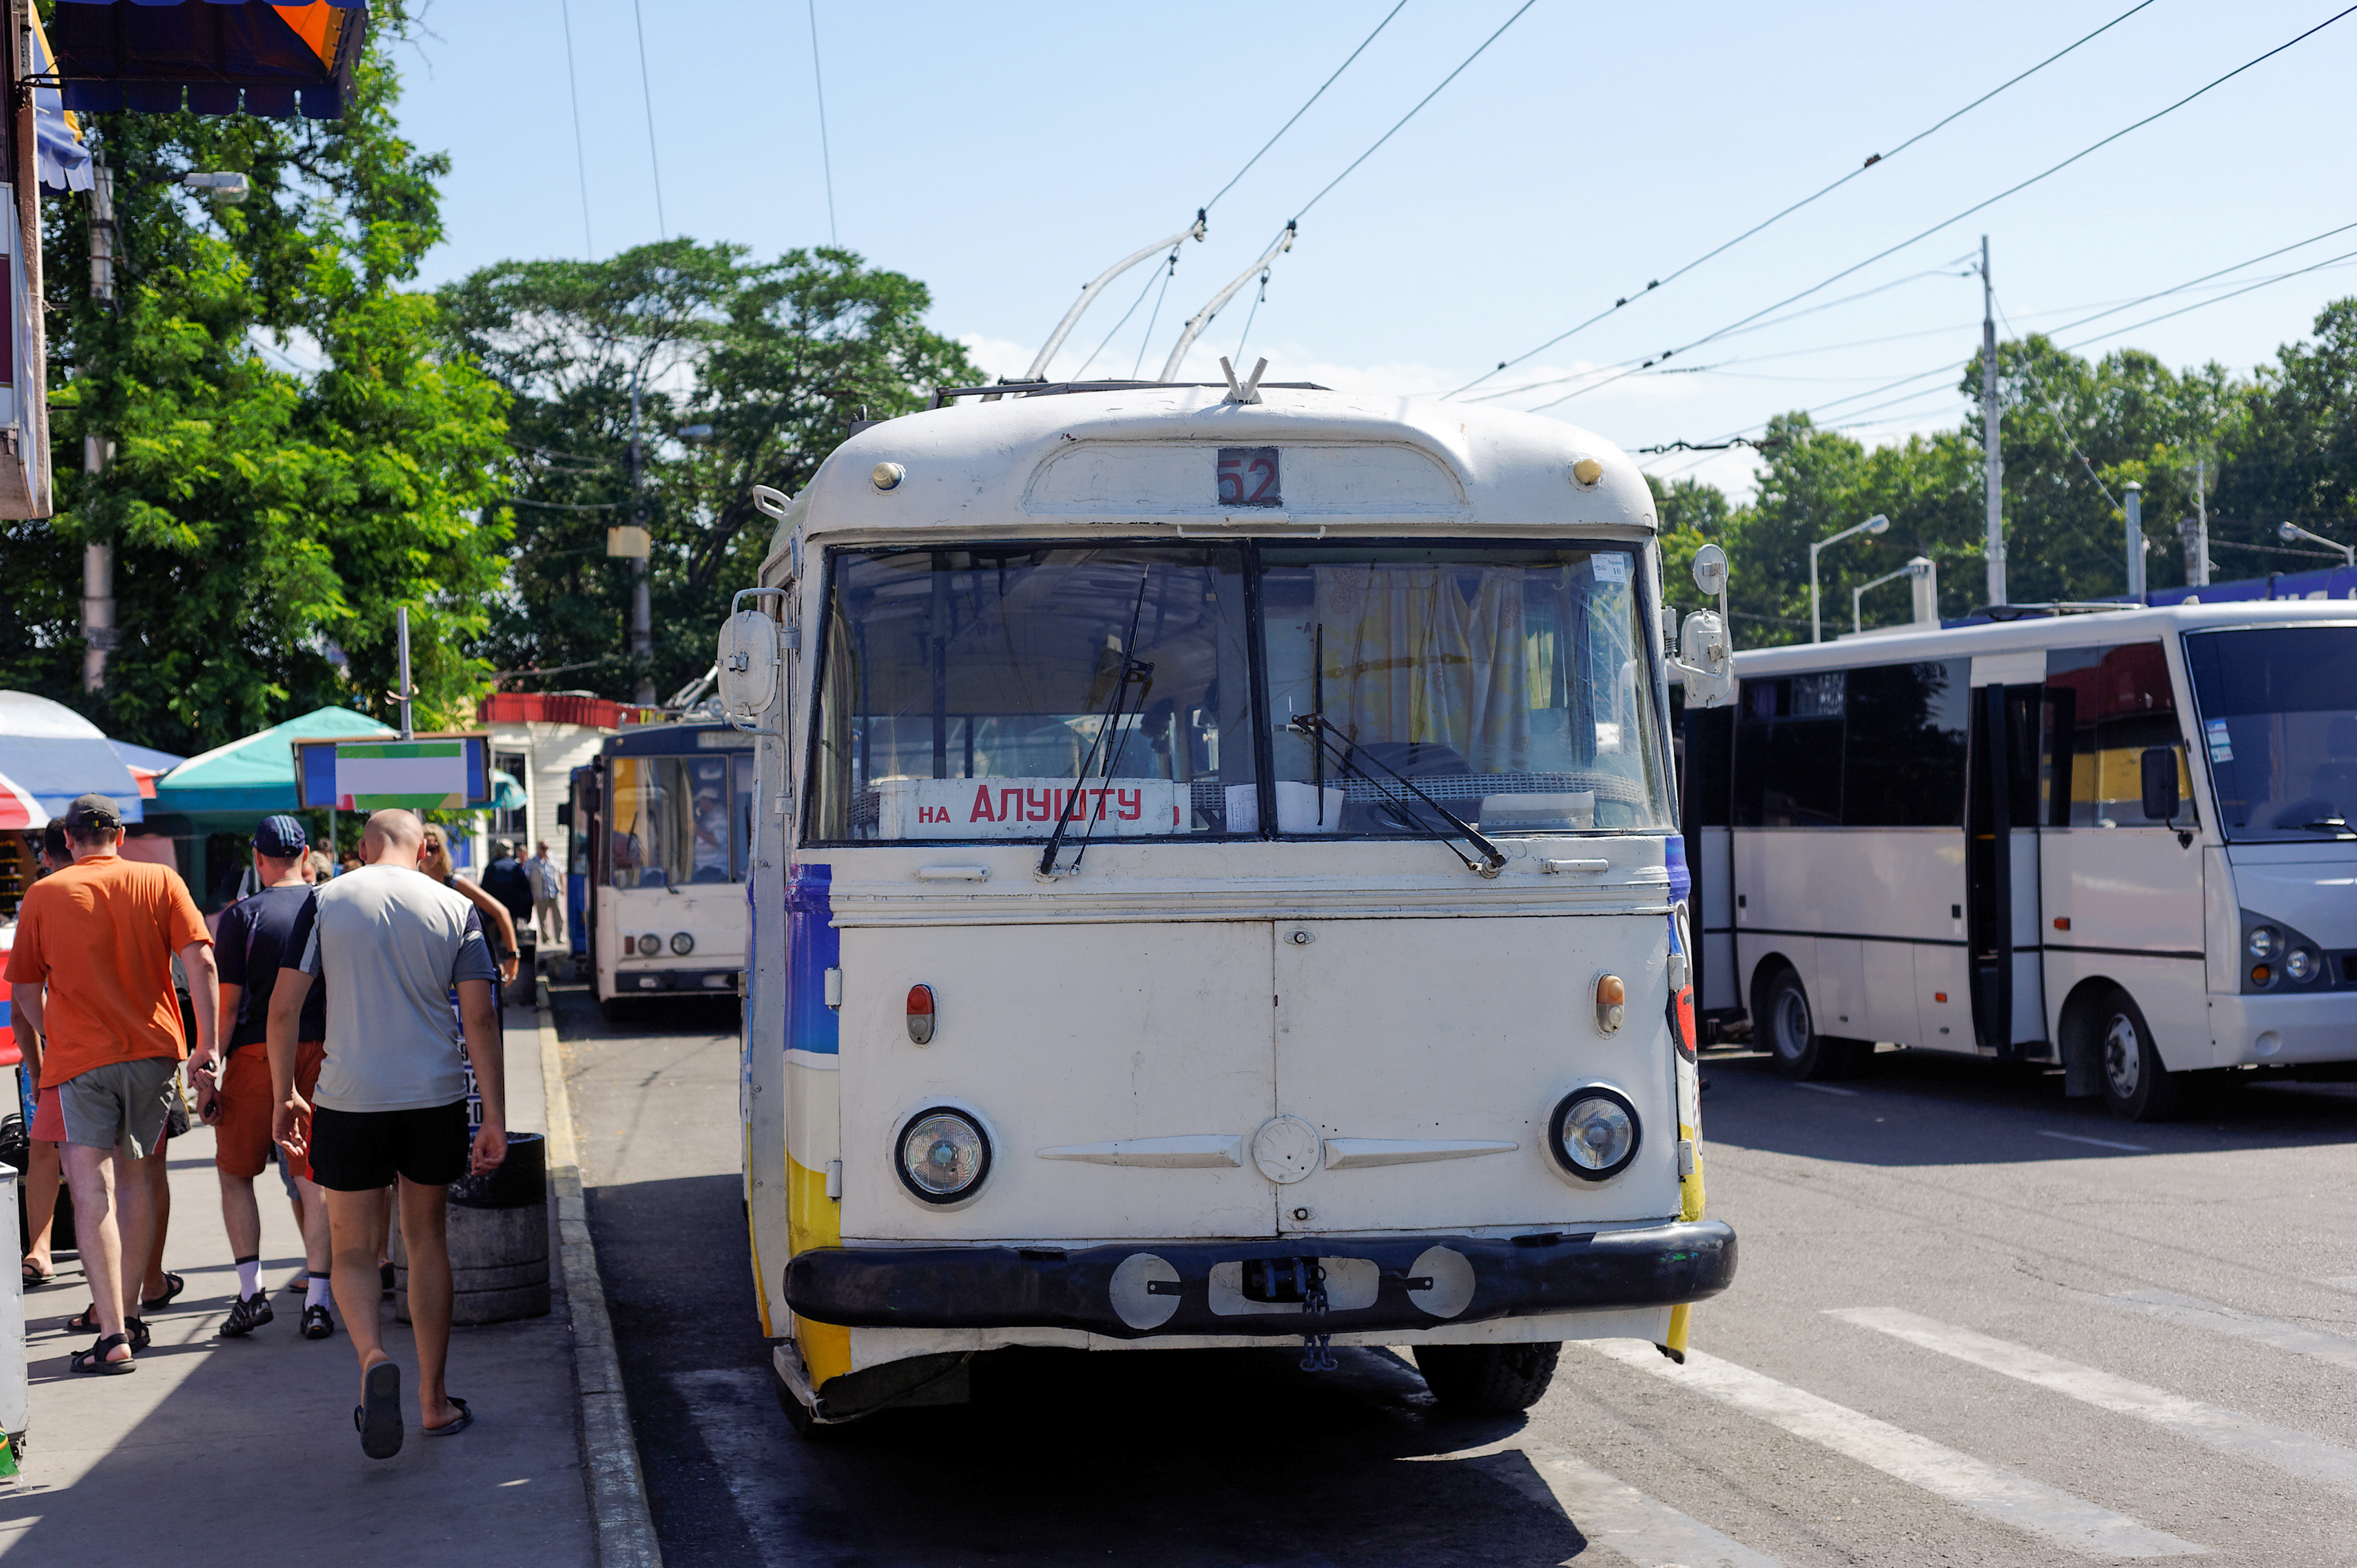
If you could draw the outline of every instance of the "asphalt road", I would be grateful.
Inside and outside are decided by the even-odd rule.
[[[609,1028],[577,990],[558,990],[591,1208],[658,1530],[671,1568],[726,1564],[2055,1564],[2197,1554],[2236,1565],[2357,1563],[2357,1092],[2345,1086],[2266,1086],[2169,1126],[2128,1127],[2060,1097],[2059,1077],[1887,1050],[1859,1077],[1813,1089],[1784,1083],[1756,1056],[1710,1057],[1704,1127],[1711,1211],[1737,1226],[1743,1257],[1734,1290],[1696,1311],[1694,1357],[1680,1369],[1643,1345],[1567,1346],[1552,1393],[1524,1419],[1469,1420],[1437,1415],[1410,1364],[1383,1351],[1342,1351],[1338,1373],[1303,1374],[1286,1352],[1103,1355],[1008,1352],[980,1366],[974,1404],[875,1418],[819,1444],[796,1438],[777,1411],[754,1313],[739,1198],[734,1008],[667,1012]]]

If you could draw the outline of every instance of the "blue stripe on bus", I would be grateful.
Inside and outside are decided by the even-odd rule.
[[[1683,902],[1689,898],[1692,886],[1682,834],[1668,834],[1664,843],[1665,865],[1669,874],[1672,902]]]
[[[839,965],[839,935],[831,921],[831,865],[800,865],[790,867],[786,888],[786,961],[784,1009],[785,1048],[827,1055],[839,1054],[839,1017],[825,1001],[825,972]]]

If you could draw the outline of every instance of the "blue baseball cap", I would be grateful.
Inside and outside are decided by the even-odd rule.
[[[290,815],[279,814],[264,819],[255,831],[252,840],[253,847],[261,854],[274,859],[291,858],[308,848],[307,832],[300,822]]]

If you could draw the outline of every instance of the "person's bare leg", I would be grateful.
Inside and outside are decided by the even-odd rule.
[[[62,1150],[64,1168],[74,1197],[77,1240],[85,1275],[92,1292],[93,1306],[102,1337],[124,1334],[121,1270],[121,1242],[114,1208],[115,1173],[112,1150],[69,1144]],[[112,1361],[129,1359],[129,1348],[125,1345],[108,1356]]]
[[[389,1359],[382,1347],[379,1327],[379,1306],[382,1292],[377,1259],[378,1239],[385,1230],[391,1189],[376,1188],[354,1192],[323,1190],[331,1235],[332,1289],[363,1374],[375,1364]]]
[[[296,1177],[297,1195],[295,1204],[296,1218],[304,1236],[307,1276],[331,1276],[332,1262],[330,1226],[324,1191],[307,1178]]]
[[[459,1419],[460,1412],[447,1402],[447,1360],[453,1305],[453,1288],[447,1232],[447,1187],[415,1185],[404,1178],[399,1183],[402,1230],[408,1265],[408,1303],[419,1362],[418,1397],[422,1425],[429,1431]]]
[[[163,1264],[171,1206],[167,1155],[168,1143],[160,1144],[143,1163],[146,1167],[153,1218],[141,1294],[150,1300],[165,1295],[167,1287]]]
[[[123,1282],[124,1312],[126,1317],[141,1316],[141,1294],[161,1294],[160,1278],[149,1288],[145,1261],[161,1253],[156,1201],[156,1176],[164,1171],[165,1155],[161,1147],[142,1159],[132,1159],[116,1151],[113,1155],[120,1267]]]
[[[259,1255],[261,1240],[261,1218],[253,1178],[237,1176],[224,1169],[217,1172],[220,1186],[224,1225],[233,1258],[242,1259]]]
[[[27,1223],[32,1233],[24,1257],[45,1274],[54,1271],[52,1235],[58,1196],[62,1177],[62,1166],[59,1145],[43,1139],[30,1143],[25,1185]]]

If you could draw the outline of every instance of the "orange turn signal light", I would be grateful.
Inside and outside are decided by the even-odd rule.
[[[2254,966],[2250,972],[2250,977],[2254,983],[2264,985],[2269,983],[2272,977],[2272,971],[2269,965],[2262,963]]]

